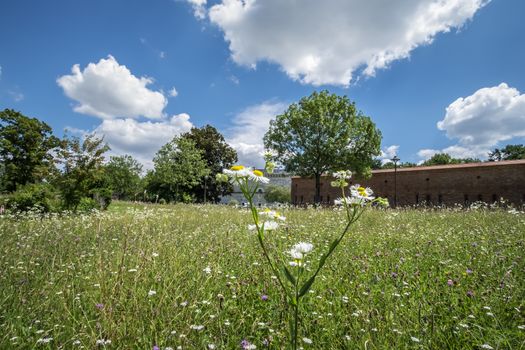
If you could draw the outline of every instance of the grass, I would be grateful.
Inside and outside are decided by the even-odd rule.
[[[146,206],[115,203],[108,212],[89,215],[40,217],[32,215],[16,218],[4,215],[0,219],[0,349],[72,349],[76,348],[141,349],[165,348],[198,349],[240,349],[241,341],[245,339],[259,348],[282,349],[287,343],[288,309],[264,261],[255,238],[246,229],[251,217],[247,211],[224,206]],[[525,215],[501,210],[445,211],[368,211],[341,244],[302,304],[300,338],[310,338],[313,344],[303,343],[304,349],[483,349],[525,349]],[[287,260],[285,253],[296,242],[307,240],[315,244],[311,259],[316,259],[345,222],[342,213],[328,209],[285,210],[288,226],[268,236],[272,252]]]

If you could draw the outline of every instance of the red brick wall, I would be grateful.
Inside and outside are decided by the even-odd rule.
[[[397,204],[402,206],[420,204],[427,201],[433,204],[442,204],[447,205],[471,203],[479,200],[489,203],[501,198],[517,205],[523,205],[525,201],[525,160],[518,161],[506,161],[442,166],[422,167],[397,169],[397,176],[393,169],[372,171],[372,178],[365,181],[352,178],[351,184],[358,183],[366,187],[371,187],[378,196],[387,197],[392,206],[394,200],[394,190],[395,178],[397,178]],[[306,204],[314,202],[315,188],[315,180],[307,178],[293,177],[291,193],[293,204]],[[341,197],[340,190],[330,186],[331,177],[323,176],[321,182],[321,190],[322,202],[332,204],[335,198]]]

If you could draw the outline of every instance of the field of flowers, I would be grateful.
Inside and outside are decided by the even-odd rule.
[[[250,215],[246,209],[210,205],[134,206],[116,203],[108,212],[88,215],[0,217],[0,349],[251,349],[283,349],[287,345],[288,305],[279,292],[276,280],[265,263],[254,233],[248,230]],[[435,210],[390,210],[367,211],[344,239],[301,304],[301,346],[305,349],[525,349],[525,214],[503,210]],[[302,240],[311,242],[314,248],[307,258],[315,261],[345,223],[343,212],[331,209],[286,209],[287,222],[267,235],[270,251],[286,261],[289,247]]]

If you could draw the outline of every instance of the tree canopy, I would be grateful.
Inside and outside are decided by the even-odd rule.
[[[122,156],[111,156],[109,161],[105,167],[105,171],[108,183],[112,190],[113,195],[119,199],[132,199],[140,192],[142,192],[141,185],[141,180],[142,166],[136,159],[129,155],[124,155]]]
[[[227,144],[222,134],[218,132],[216,128],[210,125],[206,125],[200,128],[194,127],[188,132],[181,135],[181,138],[187,139],[194,142],[196,149],[202,151],[202,157],[205,161],[208,169],[211,174],[220,173],[222,169],[231,167],[237,160],[237,154],[235,150]],[[218,202],[221,196],[229,194],[233,189],[231,183],[217,183],[215,176],[204,176],[199,179],[199,184],[188,190],[195,198],[199,202],[209,201],[214,202]]]
[[[491,161],[512,160],[525,159],[525,146],[521,144],[514,145],[508,145],[501,149],[496,148],[494,151],[489,153],[489,160]]]
[[[175,137],[174,139],[163,146],[156,154],[154,161],[154,170],[148,173],[147,177],[148,185],[148,190],[151,194],[155,193],[160,198],[169,201],[189,201],[193,200],[190,190],[199,184],[201,179],[211,173],[203,156],[204,152],[196,148],[195,142],[187,138],[179,137]]]
[[[264,143],[266,148],[276,152],[275,159],[284,165],[287,171],[303,176],[313,176],[316,181],[316,188],[315,203],[320,201],[320,177],[323,173],[349,168],[361,176],[365,176],[369,173],[374,157],[380,154],[381,133],[369,117],[358,111],[354,103],[347,98],[332,94],[326,91],[316,92],[289,106],[287,110],[270,122],[270,127],[264,138]]]
[[[55,166],[52,151],[60,145],[60,141],[57,137],[53,136],[51,127],[42,121],[35,118],[31,118],[11,109],[6,109],[0,112],[0,160],[2,167],[0,175],[2,187],[8,191],[15,191],[18,185],[22,185],[40,182],[53,172]]]

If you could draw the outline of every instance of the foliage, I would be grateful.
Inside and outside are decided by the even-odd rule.
[[[57,210],[60,202],[56,192],[52,186],[44,183],[38,184],[29,184],[22,186],[18,186],[18,189],[14,192],[6,196],[5,203],[6,208],[15,211],[26,211],[36,209],[41,212],[51,212]]]
[[[512,160],[525,159],[525,146],[521,144],[514,145],[508,145],[501,149],[496,148],[494,151],[489,153],[489,160],[491,161]]]
[[[48,178],[53,171],[54,166],[52,150],[59,146],[60,142],[59,139],[52,135],[52,130],[50,126],[43,122],[35,118],[29,118],[11,109],[6,109],[0,112],[0,163],[2,164],[0,184],[6,191],[15,191],[18,185],[25,185],[29,183],[36,183]]]
[[[105,173],[107,177],[107,181],[112,190],[113,195],[119,199],[134,199],[138,194],[142,192],[140,176],[142,172],[142,165],[130,155],[124,155],[122,156],[111,156],[109,161],[105,167]]]
[[[289,187],[274,185],[269,185],[265,187],[264,197],[267,203],[291,203],[291,195]]]
[[[77,207],[77,211],[80,212],[89,212],[95,209],[100,209],[100,205],[99,204],[95,199],[86,197],[82,197],[79,202]]]
[[[432,156],[432,157],[421,164],[423,166],[441,165],[454,164],[473,163],[477,162],[481,162],[481,160],[474,158],[454,158],[448,154],[446,153],[437,153]]]
[[[203,151],[196,148],[194,141],[187,138],[176,137],[158,151],[154,159],[154,170],[149,172],[146,176],[148,192],[168,201],[184,201],[186,202],[194,200],[190,191],[195,187],[199,185],[202,178],[210,174],[206,162],[203,158]]]
[[[315,202],[320,202],[320,177],[322,173],[345,169],[349,167],[359,175],[366,175],[369,171],[373,161],[373,157],[379,155],[380,151],[381,134],[369,117],[356,110],[355,103],[351,103],[346,96],[342,97],[332,94],[327,91],[320,91],[302,99],[297,103],[292,104],[284,113],[270,122],[270,127],[264,138],[264,143],[266,148],[276,152],[275,159],[282,163],[287,171],[302,176],[315,176],[316,184]]]
[[[227,144],[222,134],[217,131],[211,124],[200,128],[194,127],[188,132],[181,135],[181,137],[193,141],[197,149],[202,151],[202,158],[206,161],[207,167],[211,174],[219,172],[224,168],[228,168],[234,164],[237,160],[237,154],[235,150]],[[204,202],[206,197],[206,201],[218,203],[220,197],[231,193],[234,189],[227,183],[217,183],[214,177],[204,176],[199,179],[199,184],[191,188],[188,193],[192,194],[198,202]]]
[[[63,168],[57,184],[61,192],[65,208],[76,211],[78,206],[83,198],[90,198],[100,201],[100,207],[103,208],[108,206],[111,199],[111,192],[104,171],[104,153],[108,151],[109,147],[104,143],[103,139],[99,138],[92,134],[85,137],[83,141],[78,138],[64,139],[64,145],[59,152],[59,158]]]

